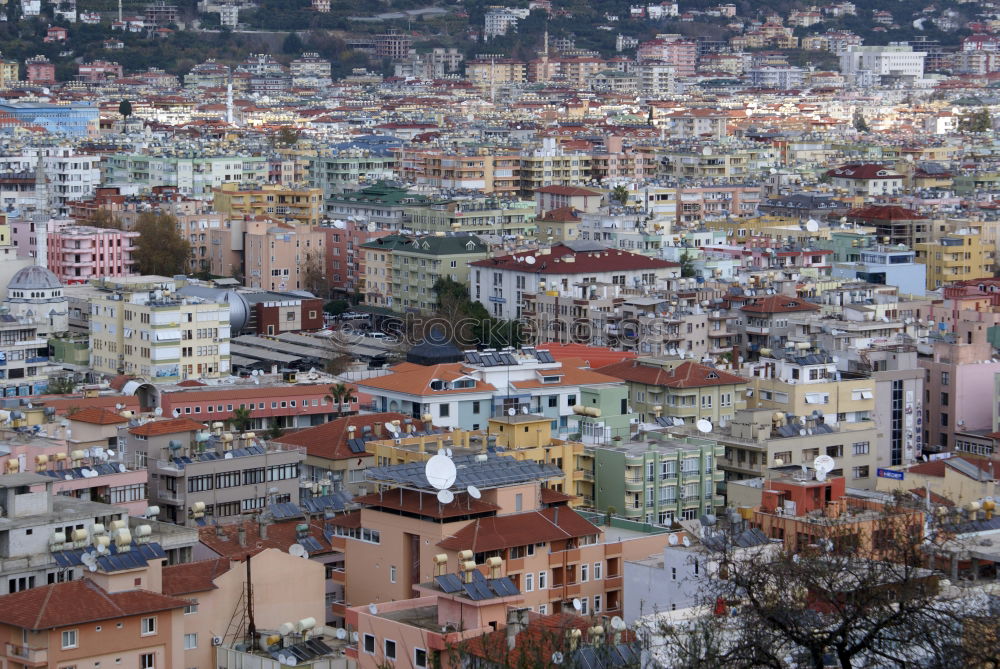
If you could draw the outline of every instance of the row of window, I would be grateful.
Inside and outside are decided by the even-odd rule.
[[[281,465],[277,465],[266,468],[262,467],[215,474],[209,474],[190,477],[188,481],[188,493],[202,492],[214,489],[221,489],[261,483],[298,478],[299,471],[297,462]]]
[[[327,402],[325,398],[316,398],[312,399],[304,398],[300,400],[274,401],[270,403],[271,409],[286,408],[304,408],[311,407],[326,406]],[[217,405],[207,405],[204,409],[204,413],[230,413],[234,411],[234,404],[229,404],[225,405],[219,404]],[[265,410],[265,402],[252,403],[252,402],[248,404],[244,403],[239,404],[240,409],[261,410]],[[203,411],[203,407],[199,405],[197,406],[186,406],[182,408],[182,414],[201,414]]]
[[[426,649],[418,648],[413,648],[412,666],[418,669],[423,669],[429,666],[428,659],[428,653]],[[395,640],[387,639],[383,639],[382,652],[385,660],[392,661],[396,661],[398,648]],[[366,654],[375,655],[377,651],[377,640],[374,635],[366,633],[363,638],[363,650]]]

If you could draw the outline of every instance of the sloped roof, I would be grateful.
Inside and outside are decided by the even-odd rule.
[[[116,412],[102,407],[87,407],[72,414],[69,418],[73,421],[97,425],[114,425],[127,423],[128,419]]]
[[[180,608],[190,604],[188,600],[140,589],[109,593],[91,580],[84,579],[34,588],[0,597],[0,623],[31,630],[44,630]]]
[[[367,454],[359,454],[351,451],[347,443],[350,436],[349,427],[355,427],[354,437],[361,438],[364,426],[372,426],[376,423],[383,423],[409,418],[405,414],[393,412],[382,413],[357,415],[341,417],[316,426],[283,435],[274,441],[284,444],[304,447],[310,457],[339,460],[361,457],[367,457]]]
[[[153,421],[150,421],[142,425],[130,429],[129,432],[139,436],[159,436],[169,434],[174,434],[201,430],[205,428],[205,424],[190,419],[185,417],[176,418]]]
[[[436,379],[450,381],[466,376],[462,369],[462,363],[449,363],[427,366],[410,363],[401,363],[392,367],[393,373],[383,376],[366,379],[359,384],[359,388],[373,388],[415,395],[421,395],[488,392],[497,389],[491,384],[476,380],[473,388],[432,390],[430,386],[431,381]]]
[[[567,242],[551,246],[545,254],[538,250],[494,257],[469,263],[470,266],[483,267],[500,270],[509,270],[539,274],[573,274],[618,271],[628,271],[633,272],[680,267],[679,263],[667,261],[640,254],[622,250],[588,245],[585,251]],[[525,261],[530,256],[534,261]]]
[[[691,361],[683,362],[672,370],[666,370],[658,366],[641,364],[637,361],[626,361],[598,369],[601,373],[628,381],[674,388],[693,388],[723,385],[745,384],[747,380],[740,376],[712,367]]]
[[[463,550],[468,549],[478,552],[496,550],[535,543],[556,541],[585,536],[600,534],[602,530],[568,507],[558,507],[524,513],[478,519],[439,543],[440,547],[451,550]]]
[[[741,311],[752,313],[763,313],[770,314],[791,312],[812,311],[820,310],[818,306],[797,297],[792,297],[781,295],[773,295],[758,298],[742,307]]]
[[[216,578],[230,570],[232,563],[228,558],[218,558],[162,567],[162,593],[175,596],[203,592],[218,588],[213,582]]]

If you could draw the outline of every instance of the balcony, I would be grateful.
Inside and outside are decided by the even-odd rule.
[[[27,646],[13,644],[8,642],[6,645],[6,653],[9,658],[17,659],[19,663],[29,666],[43,666],[47,665],[47,648],[34,648]]]

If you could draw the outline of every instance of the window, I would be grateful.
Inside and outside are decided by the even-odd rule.
[[[396,643],[394,640],[386,639],[384,642],[384,655],[387,660],[396,660]]]
[[[558,407],[558,403],[559,395],[553,395],[548,397],[548,408],[554,408]]]
[[[427,667],[427,650],[420,648],[414,648],[413,666],[418,669],[423,669]]]
[[[184,607],[184,614],[187,615],[197,613],[198,609],[198,605],[197,603],[191,604]]]
[[[364,646],[364,652],[370,654],[375,654],[375,639],[374,635],[369,634],[365,634],[363,646]]]
[[[534,581],[534,577],[533,573],[526,573],[524,576],[524,592],[530,592],[534,591],[534,587],[533,583]]]
[[[155,669],[155,653],[145,653],[140,656],[140,669]]]
[[[588,615],[589,611],[589,598],[585,597],[580,598],[581,606],[580,611],[581,615]]]
[[[539,605],[538,609],[538,613],[541,615],[547,615],[548,606],[546,605]]]
[[[950,383],[950,373],[942,371],[941,373],[940,382],[942,386],[948,386]]]
[[[581,583],[589,581],[589,566],[586,564],[581,564],[579,568],[580,577],[579,580]]]
[[[440,404],[439,407],[439,417],[448,417],[450,414],[450,404]]]
[[[537,584],[539,590],[543,590],[547,588],[547,571],[539,571],[538,574]]]
[[[62,649],[70,649],[78,647],[78,630],[74,629],[72,630],[63,630],[61,638],[62,640],[61,645]]]
[[[397,569],[395,565],[391,566],[390,565],[389,576],[390,583],[396,583],[397,579]]]
[[[949,393],[945,392],[941,392],[941,400],[940,402],[941,406],[948,406],[949,404]]]
[[[593,613],[596,614],[601,612],[602,608],[602,595],[594,595],[593,600]]]
[[[869,477],[869,466],[857,466],[852,469],[852,476],[856,479]]]
[[[145,636],[147,635],[151,635],[156,633],[156,617],[147,617],[141,619],[141,635]]]
[[[197,648],[197,633],[189,633],[184,635],[184,650],[190,650]]]
[[[602,579],[602,572],[603,562],[595,562],[593,565],[593,580],[597,581]]]
[[[852,452],[854,456],[860,455],[864,455],[869,453],[869,442],[857,442],[852,445]]]

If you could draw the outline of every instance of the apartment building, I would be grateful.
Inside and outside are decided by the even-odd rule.
[[[36,199],[30,202],[16,197],[13,193],[4,195],[4,205],[15,204],[19,206],[38,205],[38,199],[42,198],[51,210],[43,213],[59,216],[67,215],[70,201],[91,197],[101,182],[101,156],[80,154],[75,148],[67,146],[41,146],[37,147],[26,147],[20,151],[9,151],[7,155],[0,156],[0,172],[32,174],[34,183],[31,194]],[[44,192],[37,192],[37,185],[40,181],[44,186]]]
[[[723,369],[676,357],[671,359],[640,358],[597,368],[597,372],[624,380],[629,388],[629,402],[643,423],[652,423],[664,419],[671,421],[679,419],[691,425],[702,419],[723,425],[734,417],[735,412],[746,408],[748,379]]]
[[[150,501],[160,509],[160,516],[164,521],[186,526],[202,524],[204,518],[212,518],[229,523],[243,514],[260,513],[268,503],[298,502],[299,468],[305,456],[304,449],[265,441],[252,433],[236,434],[222,431],[222,423],[214,423],[212,428],[186,417],[151,421],[122,431],[124,447],[134,462],[146,468],[150,476]]]
[[[322,189],[324,202],[334,195],[339,194],[365,183],[373,184],[378,182],[395,178],[396,157],[389,155],[382,155],[376,152],[358,148],[350,148],[332,152],[328,155],[316,156],[310,159],[309,170],[311,177],[311,186]]]
[[[63,284],[84,283],[93,278],[112,278],[133,276],[135,265],[133,257],[139,233],[128,231],[82,225],[62,225],[46,233],[47,268],[54,273]]]
[[[313,287],[306,284],[310,279],[304,271],[308,262],[317,263],[320,270],[325,269],[326,259],[324,244],[327,235],[323,232],[303,226],[282,224],[266,219],[244,221],[244,285],[250,288],[281,291],[308,290]]]
[[[819,312],[819,307],[801,298],[782,295],[772,295],[765,297],[756,297],[740,308],[741,318],[737,318],[736,329],[742,333],[746,352],[764,354],[765,350],[776,350],[784,348],[790,334],[794,333],[794,324],[790,324],[790,318],[811,312]]]
[[[390,234],[388,230],[369,230],[369,226],[360,224],[353,220],[337,220],[314,229],[324,233],[323,246],[325,250],[326,272],[326,279],[333,293],[350,294],[360,290],[363,285],[366,272],[365,253],[359,246]]]
[[[26,396],[46,393],[49,377],[48,371],[49,355],[47,338],[39,333],[39,325],[29,322],[25,322],[10,314],[0,314],[0,357],[3,363],[0,367],[0,387],[6,397]]]
[[[481,87],[491,87],[497,85],[512,83],[525,83],[528,79],[528,64],[524,61],[520,61],[500,56],[495,57],[487,56],[477,56],[477,58],[466,61],[466,77],[475,84]]]
[[[323,192],[318,188],[288,186],[277,184],[265,184],[258,186],[243,186],[238,183],[225,183],[213,190],[213,208],[218,211],[231,217],[264,217],[286,221],[294,225],[311,226],[319,225],[323,215]]]
[[[467,285],[471,263],[482,260],[489,255],[489,249],[479,237],[469,234],[441,235],[421,236],[388,235],[360,245],[365,257],[364,291],[366,304],[382,307],[402,313],[431,314],[436,310],[437,295],[432,288],[439,279],[446,278]]]
[[[426,197],[383,182],[379,182],[360,189],[342,192],[326,198],[327,215],[332,218],[353,220],[360,224],[379,230],[397,231],[408,226],[407,211],[409,207],[427,202]]]
[[[535,209],[532,202],[514,199],[476,198],[447,201],[409,208],[406,213],[412,229],[431,234],[444,233],[494,235],[508,238],[520,235],[529,237],[534,229],[534,217]]]
[[[149,191],[158,186],[172,186],[187,195],[204,198],[213,195],[214,191],[227,183],[263,182],[267,180],[268,162],[265,156],[237,155],[212,155],[211,149],[200,154],[174,152],[166,148],[161,148],[158,153],[155,149],[149,153],[137,154],[112,154],[105,156],[101,166],[104,172],[104,184],[110,186],[138,188]]]
[[[597,526],[561,502],[546,504],[547,492],[540,482],[561,476],[561,470],[551,465],[517,461],[507,455],[489,455],[485,461],[469,455],[455,458],[459,473],[455,501],[444,506],[431,501],[434,492],[422,477],[423,462],[369,469],[368,480],[386,486],[406,485],[385,494],[372,494],[355,500],[363,504],[361,510],[333,519],[337,534],[345,536],[346,606],[364,602],[384,603],[411,598],[425,583],[435,588],[435,555],[445,554],[450,565],[461,559],[486,567],[488,558],[497,557],[506,565],[506,575],[523,597],[523,605],[541,613],[561,611],[564,602],[579,598],[585,614],[616,614],[622,607],[622,561],[654,552],[666,544],[666,534],[619,529],[613,541],[603,527]],[[465,488],[473,484],[482,492],[478,499],[469,498]],[[352,573],[369,574],[365,579],[351,578]],[[408,477],[419,470],[422,479]]]
[[[176,295],[176,282],[165,277],[140,276],[136,277],[94,280],[92,284],[100,291],[91,297],[90,335],[91,339],[91,368],[107,375],[127,374],[142,377],[154,383],[166,383],[197,377],[215,378],[228,375],[230,370],[229,338],[230,334],[230,305],[195,297],[180,297]]]
[[[904,188],[904,177],[894,172],[891,167],[878,164],[849,164],[829,170],[825,174],[835,189],[842,189],[850,197],[872,197],[880,195],[898,195],[902,193]]]
[[[996,262],[996,247],[982,238],[980,234],[972,230],[962,229],[956,233],[944,236],[936,240],[915,244],[916,261],[926,266],[926,290],[930,291],[937,290],[950,283],[991,275]]]

